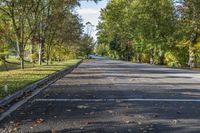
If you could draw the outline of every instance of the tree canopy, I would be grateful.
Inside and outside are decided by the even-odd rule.
[[[6,56],[11,55],[15,55],[21,62],[21,68],[24,69],[24,61],[30,61],[34,63],[38,62],[40,64],[44,62],[48,63],[56,60],[57,61],[65,60],[71,58],[77,58],[80,56],[87,56],[82,54],[87,52],[92,50],[89,43],[88,45],[88,40],[90,43],[92,39],[90,36],[86,37],[83,32],[83,26],[80,16],[73,11],[76,6],[80,5],[79,0],[15,0],[0,0],[0,54],[1,60],[6,60]],[[85,52],[81,50],[87,50]]]
[[[196,67],[200,61],[198,52],[199,50],[199,33],[200,29],[199,24],[200,12],[200,2],[197,0],[179,0],[181,1],[168,0],[111,0],[108,4],[106,8],[101,11],[101,21],[99,22],[97,35],[98,37],[98,45],[96,49],[104,47],[103,50],[95,50],[98,51],[102,51],[98,54],[105,54],[110,57],[120,59],[127,60],[131,60],[137,62],[144,62],[154,64],[165,64],[175,66],[185,66]]]

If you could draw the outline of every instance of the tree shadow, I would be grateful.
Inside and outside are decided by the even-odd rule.
[[[199,132],[200,120],[200,106],[198,102],[163,102],[159,101],[155,102],[149,101],[120,101],[120,99],[133,99],[140,98],[145,99],[149,98],[164,99],[199,99],[200,93],[199,82],[193,81],[191,76],[181,76],[177,74],[197,74],[191,71],[173,70],[166,68],[148,65],[137,64],[133,65],[128,64],[124,64],[120,62],[108,62],[104,61],[97,65],[93,64],[82,64],[79,68],[50,86],[50,87],[33,99],[117,99],[114,101],[89,102],[81,101],[73,102],[59,101],[30,101],[13,113],[6,119],[2,122],[1,127],[8,127],[13,124],[9,121],[19,122],[20,124],[19,132],[48,133],[55,129],[55,131],[63,133],[67,132],[72,133],[115,133],[129,133],[127,132],[140,133],[145,131],[152,133],[170,133],[168,132],[181,133],[188,132],[192,133]],[[44,122],[36,124],[37,119],[43,118]],[[139,82],[134,81],[136,78]],[[175,80],[177,82],[171,82]],[[173,74],[172,76],[168,74]]]

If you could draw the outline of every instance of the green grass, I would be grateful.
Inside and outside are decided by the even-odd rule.
[[[20,69],[21,68],[20,64],[20,60],[16,59],[17,58],[13,56],[9,56],[9,59],[6,60],[11,63],[6,63],[8,70],[13,70]],[[27,61],[23,62],[25,63],[25,68],[29,68],[33,67],[32,63],[31,63]],[[5,67],[2,63],[1,61],[0,64],[0,72],[5,71],[6,71]]]
[[[8,71],[0,71],[0,99],[17,91],[41,79],[42,79],[50,74],[54,73],[59,70],[61,70],[72,65],[73,65],[79,61],[80,60],[72,60],[65,62],[55,63],[51,65],[46,65],[38,66],[30,68],[27,68],[23,70],[19,69],[11,70],[7,72]],[[8,87],[8,91],[6,92],[5,93],[4,86],[7,85]]]

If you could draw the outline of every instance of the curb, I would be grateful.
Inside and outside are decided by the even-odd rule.
[[[27,94],[31,93],[38,89],[39,88],[41,88],[45,86],[50,82],[52,81],[56,81],[72,71],[81,64],[83,60],[80,61],[76,64],[71,66],[71,67],[63,69],[64,70],[61,70],[49,75],[46,77],[28,86],[23,89],[18,91],[13,94],[6,97],[0,100],[0,107],[3,107],[16,100],[17,99],[21,98]]]
[[[71,72],[82,63],[83,59],[76,64],[71,66],[72,67],[66,68],[64,69],[52,74],[41,80],[40,80],[33,84],[28,86],[22,90],[19,91],[10,96],[6,97],[0,101],[0,105],[4,105],[5,106],[14,101],[17,99],[21,98],[22,100],[19,101],[12,105],[5,111],[0,114],[0,122],[4,120],[7,116],[11,116],[9,115],[16,110],[31,99],[37,95],[42,91],[47,88],[47,87],[55,82],[59,79],[63,77]],[[25,98],[26,94],[32,93],[30,95],[26,97]]]

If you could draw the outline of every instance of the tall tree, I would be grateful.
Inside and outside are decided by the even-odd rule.
[[[178,1],[177,7],[179,15],[178,17],[180,26],[180,30],[182,31],[183,39],[188,43],[189,53],[188,64],[191,68],[196,67],[197,63],[196,56],[196,52],[195,45],[197,42],[197,40],[200,36],[200,1],[196,0],[181,0],[183,1]]]

